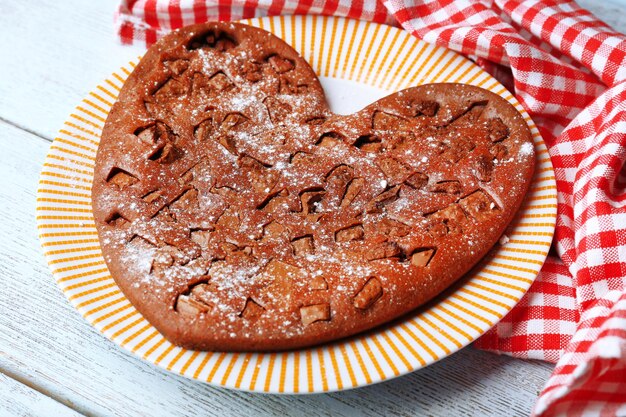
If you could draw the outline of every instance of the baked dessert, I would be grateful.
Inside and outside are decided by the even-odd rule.
[[[466,273],[493,247],[518,209],[529,186],[534,166],[534,150],[530,131],[521,115],[504,98],[477,87],[457,84],[423,85],[392,94],[349,116],[335,115],[328,109],[320,83],[310,66],[285,42],[262,30],[237,23],[208,23],[177,30],[149,49],[127,80],[106,121],[96,161],[92,194],[93,211],[104,257],[113,278],[134,306],[170,341],[187,348],[225,351],[290,349],[321,343],[358,333],[394,319],[424,304]]]

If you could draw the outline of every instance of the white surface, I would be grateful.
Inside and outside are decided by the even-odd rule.
[[[86,92],[112,71],[141,52],[141,48],[120,46],[113,33],[112,16],[116,1],[87,2],[78,0],[64,1],[62,7],[54,0],[30,0],[18,2],[0,1],[0,176],[4,185],[0,188],[0,211],[5,217],[0,223],[0,366],[0,415],[72,415],[60,403],[78,412],[90,415],[173,415],[180,416],[203,415],[304,415],[309,416],[334,415],[434,415],[527,415],[552,368],[549,364],[500,357],[468,348],[421,371],[385,383],[348,392],[298,397],[261,395],[218,389],[169,374],[128,355],[90,327],[67,302],[54,283],[42,257],[35,230],[34,197],[39,172],[50,141],[64,118]],[[619,22],[612,11],[613,25],[619,29]]]
[[[335,113],[345,115],[355,113],[373,102],[385,97],[389,92],[381,89],[371,87],[364,84],[351,81],[339,80],[329,77],[319,77],[325,92],[327,100],[331,109]]]

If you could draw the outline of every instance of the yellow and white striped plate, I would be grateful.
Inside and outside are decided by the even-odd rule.
[[[533,282],[549,250],[556,218],[556,190],[554,174],[545,145],[532,121],[512,95],[492,77],[468,60],[448,50],[425,43],[396,28],[354,20],[309,16],[281,17],[250,20],[246,23],[269,30],[295,47],[309,62],[326,83],[375,91],[384,94],[427,82],[458,82],[477,85],[497,93],[512,103],[525,117],[532,129],[538,162],[531,190],[521,211],[508,233],[509,241],[479,267],[436,301],[389,327],[350,339],[318,347],[282,353],[238,353],[189,351],[170,344],[141,316],[120,291],[111,277],[103,260],[92,215],[90,195],[95,157],[105,119],[133,63],[112,74],[85,97],[68,118],[51,147],[42,171],[37,194],[37,217],[39,234],[45,255],[56,281],[74,307],[97,329],[114,342],[151,363],[188,377],[226,387],[260,392],[289,393],[327,392],[366,385],[398,376],[426,366],[464,347],[489,329],[513,307]]]

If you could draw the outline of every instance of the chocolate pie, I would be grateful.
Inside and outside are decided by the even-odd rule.
[[[236,23],[207,23],[176,30],[151,47],[125,83],[107,119],[97,156],[92,194],[95,220],[104,257],[113,278],[134,306],[171,342],[192,349],[232,351],[284,350],[317,344],[362,332],[416,309],[468,272],[494,246],[520,206],[531,181],[535,159],[531,133],[522,116],[504,98],[483,89],[461,84],[426,84],[394,93],[349,116],[330,112],[320,82],[308,63],[283,41],[263,30]]]

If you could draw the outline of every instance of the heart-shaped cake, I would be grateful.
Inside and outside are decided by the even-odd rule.
[[[470,270],[496,243],[518,209],[529,186],[534,168],[534,150],[530,131],[522,116],[502,97],[477,87],[457,84],[424,85],[394,93],[349,116],[335,115],[328,109],[320,82],[307,62],[282,40],[260,29],[233,23],[210,23],[183,28],[165,37],[149,50],[127,80],[106,121],[97,156],[92,193],[94,214],[104,258],[114,279],[133,305],[169,340],[183,347],[206,350],[277,350],[303,347],[351,335],[392,320],[427,302]]]

